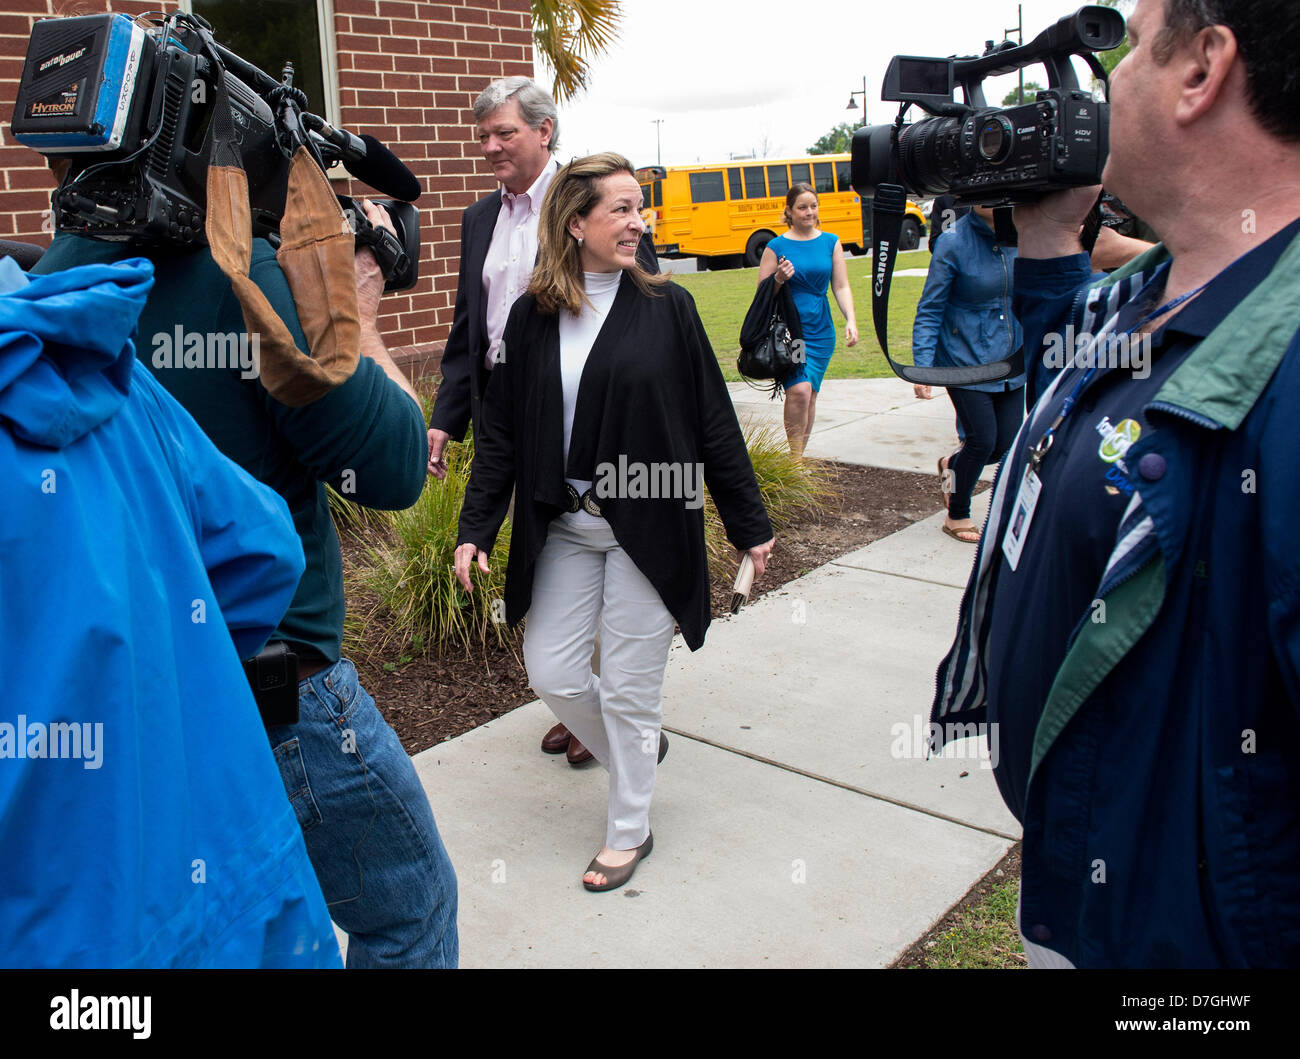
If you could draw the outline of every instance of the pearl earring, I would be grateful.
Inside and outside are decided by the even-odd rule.
[[[579,248],[582,248],[585,239],[581,236],[577,236],[577,243]]]

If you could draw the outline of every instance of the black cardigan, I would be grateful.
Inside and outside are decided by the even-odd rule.
[[[557,316],[541,314],[532,296],[520,297],[511,309],[503,337],[504,359],[499,360],[483,402],[483,424],[460,519],[458,541],[490,552],[515,488],[516,499],[505,591],[506,619],[513,627],[529,610],[535,565],[545,543],[550,521],[567,509],[566,478],[595,481],[600,465],[664,463],[704,467],[704,478],[733,546],[744,551],[774,537],[729,394],[689,292],[669,282],[658,297],[643,294],[626,274],[590,352],[580,380],[567,472],[563,460],[563,405]],[[600,497],[599,502],[617,541],[657,591],[693,652],[701,646],[711,615],[702,508],[688,508],[686,498]]]

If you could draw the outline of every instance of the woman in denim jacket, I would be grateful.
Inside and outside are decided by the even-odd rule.
[[[914,365],[948,367],[993,363],[1011,356],[1023,343],[1022,331],[1011,310],[1012,272],[1016,249],[1000,245],[993,231],[993,210],[988,207],[978,207],[958,220],[933,257],[914,322],[913,347]],[[970,517],[971,494],[984,466],[1001,461],[1024,417],[1024,373],[1007,380],[947,388],[965,436],[957,452],[938,461],[948,508],[943,531],[961,542],[977,544],[980,532]],[[917,398],[932,399],[931,386],[914,386]]]

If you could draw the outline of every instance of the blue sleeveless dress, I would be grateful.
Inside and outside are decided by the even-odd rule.
[[[810,382],[814,391],[818,393],[836,343],[836,333],[827,297],[831,277],[833,256],[838,237],[827,231],[810,240],[795,240],[783,235],[775,237],[767,245],[779,257],[786,257],[794,267],[794,277],[789,281],[790,289],[803,331],[806,359],[783,383],[787,389],[800,382]]]

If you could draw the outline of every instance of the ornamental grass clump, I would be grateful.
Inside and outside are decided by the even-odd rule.
[[[823,510],[832,493],[829,477],[818,465],[793,456],[782,427],[774,424],[760,424],[743,421],[742,428],[762,499],[780,546],[780,535],[797,519],[816,516]],[[711,497],[705,502],[705,538],[711,576],[715,579],[730,582],[736,571],[737,555],[726,534]]]
[[[442,481],[430,480],[415,505],[392,516],[391,531],[366,549],[367,566],[352,572],[351,580],[362,591],[349,593],[350,621],[347,640],[370,652],[417,651],[437,655],[452,649],[464,650],[467,657],[474,648],[485,649],[490,642],[507,643],[515,638],[504,621],[505,558],[510,544],[510,521],[506,519],[495,543],[488,576],[475,569],[471,576],[473,591],[467,594],[454,576],[454,559],[459,517],[472,464],[473,446],[471,442],[448,445],[444,453],[449,473]]]

